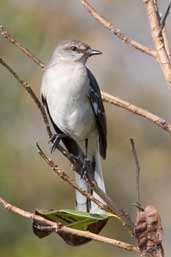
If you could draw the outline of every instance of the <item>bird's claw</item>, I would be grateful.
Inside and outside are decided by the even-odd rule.
[[[55,134],[50,138],[49,143],[52,143],[51,153],[53,153],[58,146],[62,138],[67,137],[65,136],[67,135],[63,134],[58,133],[60,134]]]
[[[85,157],[83,164],[81,172],[81,178],[83,178],[83,179],[87,177],[85,176],[89,176],[87,175],[91,174],[91,164],[90,160],[89,160],[86,158]]]

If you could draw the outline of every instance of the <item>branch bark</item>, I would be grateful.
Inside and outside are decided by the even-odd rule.
[[[50,138],[52,136],[52,132],[48,121],[47,116],[45,112],[44,108],[36,95],[33,90],[30,86],[29,83],[21,79],[15,71],[1,58],[0,59],[0,64],[6,68],[13,76],[19,83],[27,92],[33,100],[37,107],[40,111],[47,130],[47,132]]]
[[[119,107],[137,115],[147,119],[148,120],[152,122],[156,125],[158,126],[164,130],[171,133],[171,124],[167,122],[167,121],[160,117],[146,110],[132,104],[117,97],[111,95],[105,92],[102,92],[102,96],[104,101],[111,104]]]
[[[101,208],[108,212],[110,212],[114,215],[118,216],[126,227],[133,233],[133,225],[128,214],[124,212],[124,210],[116,208],[108,198],[106,195],[104,198],[104,194],[100,192],[102,191],[94,184],[92,183],[89,185],[93,185],[93,188],[101,197],[106,202],[107,200],[107,205],[102,204],[101,202],[94,198],[94,197],[78,187],[66,174],[62,171],[59,168],[56,164],[54,164],[52,160],[48,158],[39,146],[40,145],[36,145],[38,146],[39,153],[41,156],[55,172],[56,173],[64,180],[68,182],[73,188],[77,190],[82,194],[94,202]],[[46,127],[49,137],[51,137],[52,136],[52,132],[47,118],[46,113],[42,105],[34,92],[30,86],[28,82],[22,80],[14,70],[1,58],[0,59],[0,64],[2,64],[14,77],[27,92],[31,97],[38,108],[39,109]],[[68,155],[67,151],[60,145],[59,144],[58,149],[70,162],[74,164],[74,161],[70,155]]]
[[[106,19],[100,15],[92,5],[86,0],[80,0],[81,3],[87,10],[100,24],[111,32],[124,43],[130,46],[143,53],[153,57],[156,57],[156,53],[155,51],[140,43],[128,37],[127,35],[120,31],[121,30],[117,28],[112,25],[111,22]]]
[[[159,13],[158,9],[158,5],[157,4],[156,5],[154,0],[143,0],[144,4],[146,8],[149,21],[151,29],[151,33],[153,41],[157,54],[157,59],[160,65],[163,75],[168,86],[171,91],[171,63],[168,54],[167,47],[169,47],[165,45],[166,39],[166,31],[165,34],[165,41],[162,33],[161,32],[160,16],[157,14]]]
[[[27,57],[32,59],[32,61],[33,61],[43,69],[44,69],[45,66],[40,59],[35,56],[29,49],[25,47],[20,43],[13,37],[11,35],[4,27],[5,26],[0,25],[0,32],[2,36],[8,40],[8,41],[14,45],[27,56]]]
[[[73,188],[78,191],[83,195],[96,204],[102,209],[106,211],[111,213],[119,219],[120,219],[124,226],[126,226],[131,233],[132,235],[134,226],[129,216],[124,210],[116,208],[110,200],[109,202],[107,195],[99,193],[99,188],[96,187],[95,188],[93,183],[90,184],[95,192],[100,195],[100,197],[107,203],[105,204],[104,204],[94,197],[91,194],[79,187],[78,186],[61,168],[53,162],[53,160],[47,157],[47,156],[37,143],[38,151],[43,160],[47,163],[56,174],[66,182]]]
[[[140,253],[139,248],[134,245],[130,244],[103,236],[97,235],[91,232],[79,230],[67,227],[49,220],[42,217],[33,213],[26,211],[11,204],[6,201],[2,198],[0,196],[0,205],[2,206],[9,211],[15,213],[28,219],[35,220],[39,222],[43,222],[45,225],[49,225],[55,232],[62,231],[80,236],[84,237],[101,242],[113,245],[113,246],[129,251]]]

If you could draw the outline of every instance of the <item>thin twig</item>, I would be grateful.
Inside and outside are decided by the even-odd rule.
[[[44,152],[41,148],[37,142],[37,144],[38,152],[42,158],[52,169],[56,174],[76,190],[80,192],[83,195],[95,203],[102,209],[108,212],[109,212],[109,210],[107,206],[99,201],[100,200],[95,199],[91,194],[78,187],[74,180],[71,179],[59,166],[54,163],[52,159],[48,158]],[[115,214],[116,216],[116,213]]]
[[[118,217],[125,226],[129,229],[132,234],[133,232],[133,225],[130,219],[129,215],[128,215],[122,210],[115,207],[111,201],[109,201],[108,197],[103,194],[99,194],[99,191],[98,187],[96,187],[94,183],[93,183],[92,187],[96,193],[100,195],[103,200],[106,201],[107,205],[102,203],[102,202],[97,199],[92,195],[86,191],[80,188],[75,182],[75,181],[70,178],[59,166],[54,163],[52,159],[48,158],[44,152],[41,148],[37,142],[37,145],[38,151],[43,160],[46,162],[57,175],[66,182],[73,188],[78,191],[87,198],[96,204],[102,209],[113,214],[114,216]]]
[[[75,229],[68,227],[65,226],[49,220],[42,217],[33,213],[26,211],[11,204],[6,201],[2,198],[0,196],[0,205],[2,206],[9,211],[17,214],[24,217],[32,220],[35,221],[44,223],[44,224],[49,226],[53,229],[52,230],[56,232],[61,231],[73,234],[101,242],[113,245],[113,246],[129,251],[140,253],[139,248],[134,245],[130,244],[103,236],[97,235],[88,231],[84,231]]]
[[[151,29],[151,33],[157,54],[157,59],[160,65],[163,75],[168,86],[171,91],[171,64],[167,49],[167,46],[165,45],[165,41],[163,37],[163,33],[160,33],[161,26],[160,25],[160,21],[158,7],[154,0],[143,0],[144,3],[147,10],[147,12]]]
[[[4,27],[5,26],[0,25],[0,34],[5,38],[11,43],[14,45],[28,57],[30,58],[38,65],[42,68],[44,69],[45,66],[40,59],[35,56],[29,49],[25,47],[14,38]]]
[[[105,92],[102,92],[102,96],[104,101],[111,104],[119,107],[128,111],[144,118],[145,118],[158,126],[164,130],[168,132],[171,132],[171,123],[170,125],[167,121],[160,117],[146,110],[132,104],[128,102],[117,97],[111,95]]]
[[[168,57],[171,63],[171,53],[170,49],[169,42],[166,31],[166,26],[165,26],[162,31],[163,38],[164,42]]]
[[[137,196],[137,200],[136,207],[138,208],[137,212],[137,216],[140,220],[140,218],[142,214],[146,209],[142,208],[141,204],[140,193],[140,167],[138,159],[138,157],[135,145],[133,138],[130,138],[130,140],[133,156],[135,161],[136,171],[136,178]],[[145,222],[144,217],[142,217],[142,222],[138,224],[137,225],[137,220],[135,223],[134,233],[136,230],[140,233],[138,242],[141,243],[139,246],[142,252],[142,243],[144,240],[144,244],[146,244],[146,236],[150,242],[151,239],[149,231],[148,232],[147,227],[144,226]],[[164,252],[163,248],[161,244],[157,246],[158,240],[159,237],[160,239],[159,233],[157,238],[157,235],[156,237],[157,239],[156,247],[155,251],[144,251],[146,257],[164,257]],[[156,221],[161,222],[159,218],[153,223],[152,224],[152,218],[155,212],[153,211],[157,209],[153,209],[153,210],[149,216],[150,217],[148,221],[149,222],[151,222],[151,224],[150,228],[152,232],[152,225],[153,227],[156,225]],[[136,235],[138,234],[136,233],[133,234],[136,236],[137,240],[138,239]],[[155,239],[154,233],[153,231],[153,236]],[[147,237],[146,233],[149,233]],[[156,232],[156,234],[160,232]],[[157,218],[159,216],[158,214]],[[160,233],[162,230],[161,228],[161,230]],[[153,238],[152,241],[154,240]],[[140,246],[141,244],[141,248]]]
[[[168,56],[171,63],[171,53],[169,45],[169,43],[166,31],[166,21],[170,10],[170,6],[171,2],[169,5],[162,19],[161,16],[159,12],[159,9],[157,0],[155,0],[155,8],[158,19],[160,22],[160,26],[159,37],[162,34],[164,42],[164,43],[167,53]]]
[[[130,138],[130,141],[132,149],[133,156],[135,161],[136,171],[136,179],[137,195],[137,203],[140,207],[141,202],[140,195],[140,167],[138,159],[138,156],[136,151],[135,144],[133,138]]]
[[[167,37],[166,28],[166,18],[168,17],[164,18],[165,20],[165,22],[161,21],[164,19],[161,16],[160,12],[159,14],[159,10],[158,1],[156,0],[154,0],[154,5],[157,17],[157,19],[158,19],[160,23],[160,27],[159,36],[161,36],[161,32],[162,32],[162,36],[163,36],[164,43],[167,53],[168,56],[170,61],[171,61],[171,55],[170,51],[169,42]],[[164,24],[162,31],[161,29],[161,25],[163,22],[163,26]],[[164,17],[167,16],[167,10],[169,9],[167,9],[165,14]],[[169,15],[169,10],[168,13]]]
[[[0,64],[2,64],[14,77],[19,83],[27,92],[31,97],[36,105],[40,111],[47,130],[47,132],[50,138],[52,136],[52,132],[49,124],[47,116],[45,112],[44,108],[40,102],[38,98],[31,87],[30,87],[29,83],[21,79],[13,69],[1,58],[0,59]]]
[[[114,204],[113,202],[107,194],[108,193],[105,193],[98,187],[97,182],[88,177],[87,181],[90,185],[93,190],[102,198],[110,209],[110,213],[112,209],[112,213],[117,215],[121,220],[124,226],[126,226],[131,233],[132,235],[133,233],[133,228],[134,226],[130,216],[124,209],[117,208]]]
[[[160,28],[159,35],[161,35],[162,31],[164,28],[166,24],[166,21],[170,11],[171,5],[171,1],[170,4],[169,4],[165,13],[165,14],[160,22]]]
[[[50,138],[52,135],[52,134],[48,121],[46,113],[44,109],[39,100],[32,89],[28,83],[28,82],[23,81],[11,67],[1,58],[0,59],[0,63],[7,69],[29,94],[40,111],[47,129],[47,131]],[[115,208],[112,203],[107,196],[104,196],[103,192],[99,189],[97,185],[94,182],[93,187],[93,188],[96,192],[98,194],[109,204],[109,208],[108,209],[102,205],[101,207],[107,211],[119,216],[123,221],[123,222],[132,232],[132,224],[128,214],[124,212],[124,210]],[[63,146],[59,144],[57,147],[60,152],[74,165],[75,165],[75,159],[67,152]],[[43,158],[44,155],[44,157],[46,161],[49,160],[47,157],[45,158],[45,154],[43,154],[43,151],[39,148],[40,151],[39,152]],[[85,191],[83,194],[91,200],[93,199],[91,195],[88,194],[87,195]],[[48,163],[49,165],[53,163],[54,162],[50,161]],[[95,202],[98,203],[98,200]]]
[[[121,30],[117,28],[112,25],[111,22],[106,19],[100,15],[92,5],[86,0],[80,0],[81,3],[95,19],[107,29],[120,39],[121,41],[130,46],[141,52],[153,57],[156,57],[156,52],[153,50],[152,50],[146,46],[128,37],[127,35],[120,31]]]
[[[158,0],[154,0],[155,8],[156,13],[158,21],[159,21],[160,25],[159,38],[162,35],[165,48],[170,62],[171,62],[171,53],[169,45],[169,41],[167,35],[166,25],[166,21],[170,11],[170,5],[171,3],[169,4],[163,17],[161,17],[161,15],[159,11]]]

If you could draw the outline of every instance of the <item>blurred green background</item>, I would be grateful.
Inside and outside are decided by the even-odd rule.
[[[104,52],[102,56],[93,58],[89,61],[88,65],[93,71],[102,89],[155,113],[169,121],[171,117],[171,96],[163,78],[159,67],[152,57],[148,57],[125,45],[113,36],[92,18],[77,0],[32,0],[28,1],[14,0],[0,0],[0,23],[7,27],[18,40],[31,50],[46,63],[59,41],[66,39],[76,39],[84,41]],[[23,208],[31,211],[37,208],[74,208],[74,192],[54,174],[40,158],[35,147],[37,140],[50,156],[47,135],[40,115],[29,96],[5,69],[0,66],[0,181],[0,195],[10,202]],[[114,202],[119,203],[119,207],[125,208],[134,219],[136,210],[132,205],[136,199],[135,168],[130,148],[129,137],[135,138],[141,167],[141,184],[142,200],[144,205],[151,204],[155,205],[161,213],[164,230],[164,246],[167,254],[171,251],[170,237],[171,231],[171,223],[170,219],[171,207],[170,200],[171,186],[171,139],[170,135],[148,121],[118,108],[105,104],[107,116],[108,130],[108,153],[107,160],[103,162],[103,167],[107,190]],[[22,257],[39,256],[43,257],[66,256],[82,257],[97,256],[102,257],[109,256],[135,256],[135,254],[126,252],[105,244],[92,242],[81,247],[73,248],[65,244],[62,239],[54,235],[41,240],[34,236],[31,229],[31,224],[28,220],[10,213],[0,208],[0,257]],[[105,16],[131,37],[152,47],[152,43],[145,10],[142,1],[97,0],[90,2]],[[18,73],[23,79],[28,80],[38,95],[41,81],[42,73],[41,69],[33,63],[5,40],[0,36],[0,54]],[[117,221],[110,221],[102,233],[107,236],[131,242],[132,240],[125,229]],[[67,162],[61,158],[59,152],[53,153],[53,159],[72,175]],[[160,4],[162,14],[166,8],[168,2],[163,0]],[[171,23],[170,16],[167,24]],[[171,33],[169,39],[171,43]]]

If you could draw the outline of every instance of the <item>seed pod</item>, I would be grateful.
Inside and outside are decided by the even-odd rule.
[[[160,215],[154,206],[148,206],[144,209],[138,210],[134,229],[134,233],[136,238],[137,238],[139,249],[143,252],[147,252],[151,253],[159,249],[163,252],[162,243],[162,236],[163,232]]]

